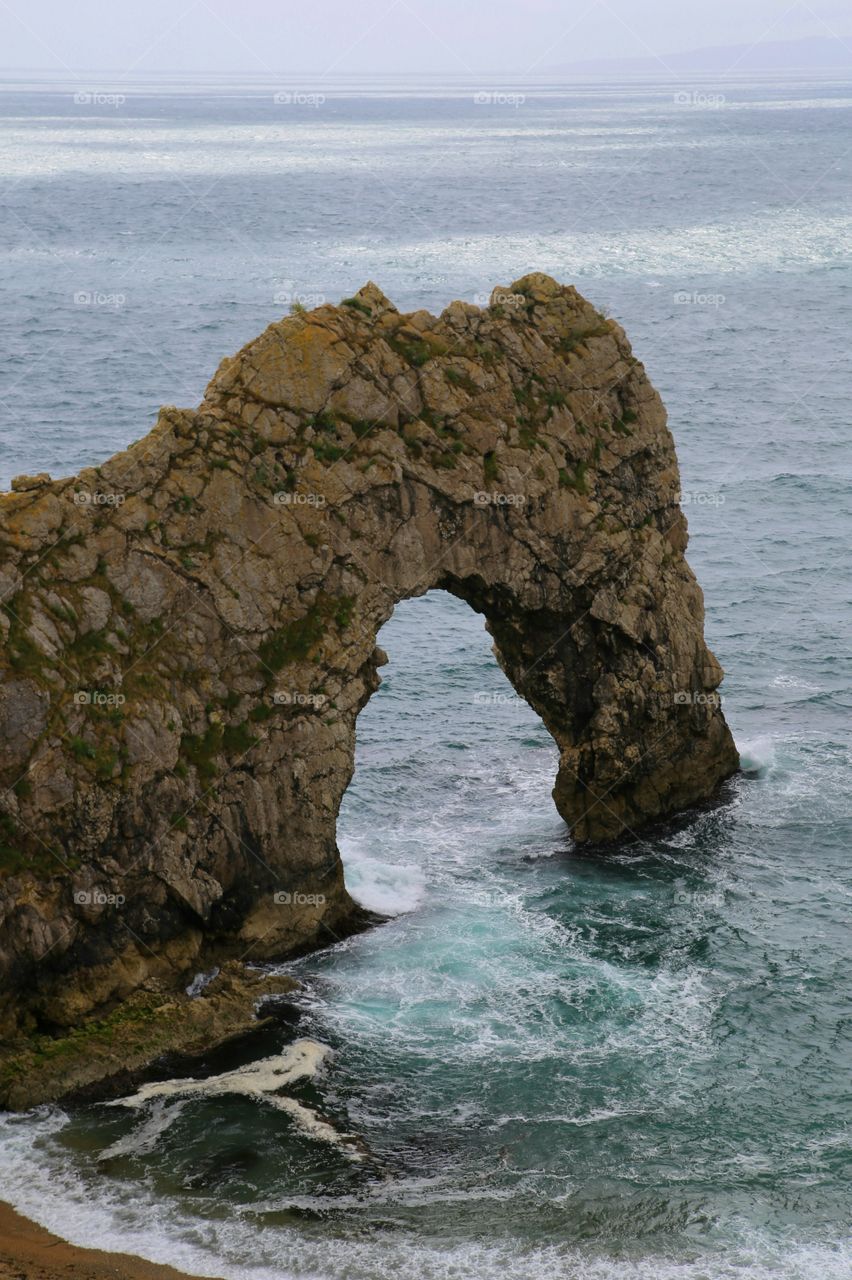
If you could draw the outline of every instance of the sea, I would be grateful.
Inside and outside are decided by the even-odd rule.
[[[124,1250],[224,1280],[844,1280],[850,1276],[850,901],[852,897],[852,389],[852,78],[605,82],[212,78],[7,76],[0,91],[0,416],[0,486],[20,472],[63,475],[103,460],[149,430],[160,404],[195,405],[219,362],[297,304],[335,303],[372,278],[399,308],[440,310],[455,297],[476,301],[534,269],[573,285],[622,323],[667,406],[680,460],[692,565],[706,593],[708,641],[728,673],[721,691],[744,769],[715,805],[654,836],[592,855],[574,846],[551,801],[557,753],[548,732],[499,671],[480,617],[442,591],[400,604],[379,637],[391,660],[358,723],[356,770],[341,811],[338,835],[350,891],[387,922],[281,967],[304,985],[257,1041],[211,1056],[198,1080],[103,1105],[0,1116],[0,1196],[76,1244]]]

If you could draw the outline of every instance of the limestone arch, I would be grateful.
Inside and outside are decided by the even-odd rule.
[[[0,891],[5,920],[0,961],[16,1009],[26,988],[44,1016],[60,1023],[158,973],[185,969],[224,953],[268,957],[327,940],[358,922],[344,886],[335,830],[338,810],[353,769],[356,716],[378,683],[377,633],[398,602],[436,587],[451,591],[484,615],[506,675],[547,726],[561,753],[553,798],[578,842],[615,840],[711,795],[739,762],[715,692],[723,673],[703,641],[703,596],[687,564],[676,458],[663,407],[621,329],[568,287],[534,274],[501,291],[487,309],[453,302],[438,319],[423,311],[402,316],[372,284],[342,304],[281,320],[219,368],[198,410],[164,409],[154,431],[125,452],[69,480],[22,476],[3,499],[1,730],[2,823],[12,873]],[[85,894],[122,896],[122,912],[100,912]],[[70,970],[86,974],[70,1004],[62,980]]]

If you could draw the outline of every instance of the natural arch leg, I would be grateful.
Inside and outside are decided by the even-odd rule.
[[[562,609],[533,609],[509,598],[506,592],[490,592],[478,578],[449,586],[486,617],[498,660],[518,693],[538,712],[560,748],[560,766],[554,789],[554,802],[578,841],[603,842],[634,834],[647,825],[708,798],[707,776],[722,780],[738,767],[738,758],[721,712],[717,688],[723,672],[703,642],[703,599],[688,569],[672,584],[661,565],[652,576],[641,562],[635,569],[633,598],[645,599],[646,608],[631,607],[629,590],[622,589],[622,605],[616,604],[616,587],[595,592],[566,590]],[[667,592],[690,602],[689,612],[667,610]],[[674,625],[667,631],[662,625],[671,615]],[[646,600],[650,582],[654,601]]]

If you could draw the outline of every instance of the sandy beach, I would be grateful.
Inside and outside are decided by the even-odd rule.
[[[134,1256],[76,1247],[18,1214],[8,1205],[0,1203],[0,1279],[5,1280],[194,1280],[171,1267],[151,1263]]]

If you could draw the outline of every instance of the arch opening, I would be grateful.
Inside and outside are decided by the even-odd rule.
[[[357,717],[354,775],[342,799],[337,828],[347,890],[360,905],[383,914],[394,915],[454,892],[459,874],[468,884],[474,868],[496,857],[513,857],[530,842],[565,837],[565,829],[550,795],[558,761],[558,748],[539,716],[513,687],[497,660],[484,621],[460,595],[443,587],[399,603],[378,634],[379,646],[388,656],[380,686]]]

